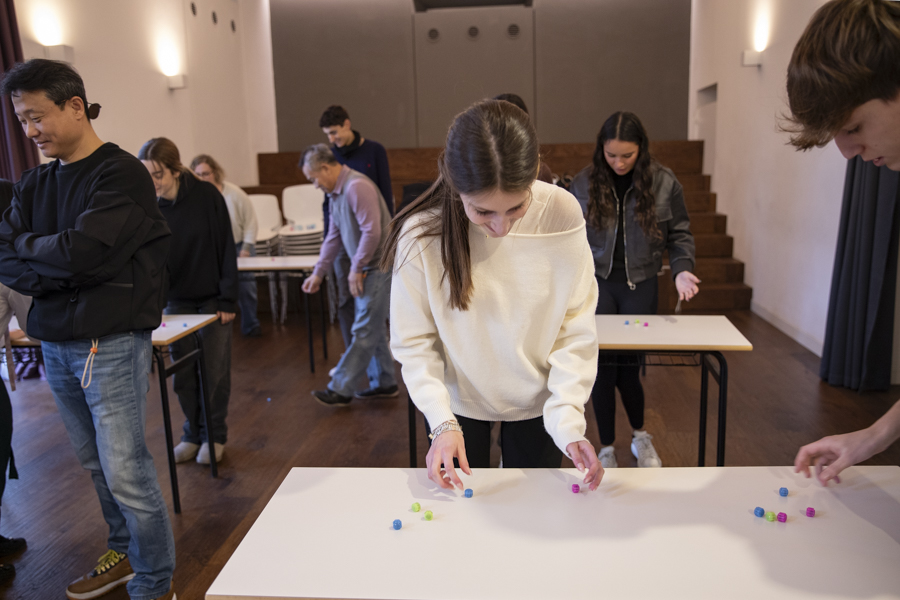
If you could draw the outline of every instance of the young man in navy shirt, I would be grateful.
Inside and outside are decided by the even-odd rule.
[[[319,124],[329,140],[334,157],[339,163],[367,176],[378,188],[391,215],[394,211],[393,198],[387,154],[383,146],[377,142],[363,138],[359,132],[352,129],[350,118],[346,110],[339,105],[332,105],[322,114]],[[346,348],[352,341],[351,331],[355,315],[354,301],[347,284],[350,271],[350,256],[341,248],[333,264],[338,292],[338,318]],[[356,394],[362,398],[393,397],[399,395],[396,388],[386,389],[371,389]],[[371,381],[384,380],[387,374],[382,373],[377,361],[373,360],[367,371]],[[329,225],[329,208],[327,198],[323,205],[326,233]]]

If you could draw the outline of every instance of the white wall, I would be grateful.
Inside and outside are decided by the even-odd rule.
[[[718,195],[718,211],[728,215],[728,232],[735,238],[734,256],[746,263],[745,282],[753,288],[752,310],[814,352],[821,356],[840,213],[846,163],[833,144],[801,154],[786,145],[787,135],[777,130],[778,116],[786,111],[785,75],[792,50],[812,14],[825,0],[692,0],[692,17],[689,116],[689,138],[700,139],[702,109],[698,109],[698,90],[717,84],[712,188]],[[741,51],[753,47],[754,26],[759,12],[767,13],[771,24],[768,47],[764,50],[762,67],[741,67]]]
[[[74,64],[85,81],[88,100],[104,106],[94,125],[100,137],[136,154],[142,144],[152,137],[168,137],[176,143],[186,164],[196,153],[209,153],[222,163],[231,181],[244,186],[257,183],[255,152],[276,149],[273,90],[269,33],[267,0],[231,0],[194,0],[198,15],[192,15],[190,0],[156,0],[149,2],[114,0],[16,0],[15,5],[26,57],[40,56],[43,29],[54,21],[59,32],[58,43],[74,47]],[[164,44],[174,51],[188,80],[186,89],[169,90],[158,60],[158,49]],[[248,116],[250,101],[246,81],[267,90],[252,96],[257,112],[252,120]],[[253,68],[254,77],[245,79],[244,70]],[[212,22],[212,11],[217,12],[218,24]],[[234,19],[236,32],[230,28]],[[266,60],[269,76],[266,83]]]

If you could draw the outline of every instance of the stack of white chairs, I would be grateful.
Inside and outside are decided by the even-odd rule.
[[[250,199],[256,214],[258,226],[256,244],[256,252],[258,256],[276,256],[280,254],[280,238],[279,233],[283,225],[282,215],[276,195],[266,194],[249,194]],[[269,286],[270,306],[273,322],[278,314],[276,273],[272,272],[267,272]],[[256,273],[257,277],[264,273]]]
[[[280,230],[280,241],[282,254],[287,256],[296,255],[315,255],[319,254],[325,233],[324,228],[324,217],[322,207],[325,198],[323,192],[317,189],[311,183],[287,187],[282,192],[282,208],[286,224]]]
[[[324,193],[310,183],[286,187],[282,193],[282,210],[286,223],[279,232],[280,253],[285,256],[314,256],[319,254],[324,238],[324,216],[322,207],[325,199]],[[280,313],[282,323],[286,321],[288,302],[288,277],[280,277],[281,300]],[[305,277],[299,274],[288,273],[289,277]]]

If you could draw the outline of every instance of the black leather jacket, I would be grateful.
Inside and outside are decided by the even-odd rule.
[[[637,200],[633,188],[628,191],[624,202],[625,210],[625,239],[626,269],[629,285],[637,284],[656,276],[661,269],[663,251],[668,250],[671,270],[673,278],[683,271],[693,271],[695,263],[695,247],[681,185],[671,170],[661,165],[656,165],[653,180],[653,189],[658,225],[662,234],[662,240],[650,240],[644,233],[635,216]],[[617,220],[611,220],[607,226],[599,231],[588,222],[587,231],[588,239],[594,258],[596,276],[606,279],[612,270],[612,259],[615,245]],[[591,164],[580,171],[573,180],[569,190],[576,196],[586,216],[589,196]]]

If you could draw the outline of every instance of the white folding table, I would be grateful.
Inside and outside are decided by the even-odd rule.
[[[842,473],[842,484],[825,488],[792,472],[790,467],[693,468],[609,469],[596,492],[571,493],[570,486],[583,478],[573,469],[548,470],[482,469],[462,478],[475,495],[467,500],[460,491],[442,491],[426,479],[425,469],[292,469],[206,593],[206,600],[296,599],[486,600],[589,599],[781,600],[900,599],[900,467],[853,467]],[[755,507],[787,514],[786,522],[769,522],[752,514]],[[815,507],[816,517],[805,516],[806,507]],[[424,521],[424,510],[433,511],[433,521]],[[411,512],[412,502],[420,503],[422,512]],[[779,487],[789,488],[788,497],[779,496]],[[400,531],[391,526],[396,518],[403,522]]]
[[[708,384],[709,373],[718,382],[719,390],[716,465],[724,466],[727,405],[728,371],[727,362],[722,352],[729,351],[752,351],[752,345],[726,317],[718,315],[596,315],[596,323],[600,351],[615,351],[608,354],[628,354],[641,356],[644,364],[656,366],[699,366],[693,359],[698,355],[701,368],[701,379],[698,466],[704,466],[705,460]]]
[[[238,271],[298,273],[306,275],[312,272],[319,259],[319,255],[294,255],[290,256],[274,256],[238,257]],[[309,300],[308,295],[301,291],[304,301],[307,328],[310,366],[311,372],[315,372],[314,348]],[[324,358],[328,359],[327,344],[327,322],[325,302],[325,284],[324,280],[319,293],[322,316],[322,337]],[[282,315],[283,321],[287,303],[287,294],[284,293]],[[275,316],[273,311],[273,321]]]

